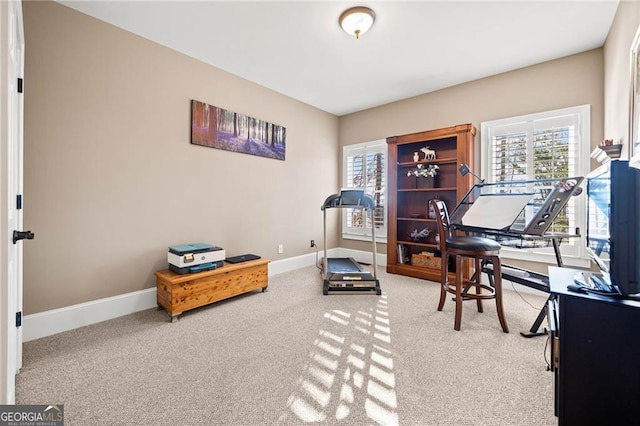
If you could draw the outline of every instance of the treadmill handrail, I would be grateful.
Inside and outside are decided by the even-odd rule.
[[[344,191],[344,190],[339,193],[331,195],[326,199],[321,207],[321,211],[330,208],[354,208],[373,209],[376,205],[374,198],[370,194],[365,194],[363,190]],[[357,193],[357,199],[355,203],[353,197],[345,197],[343,193],[348,193],[346,192]]]

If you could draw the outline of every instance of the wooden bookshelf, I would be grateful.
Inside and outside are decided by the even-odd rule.
[[[420,278],[440,282],[440,269],[411,264],[412,255],[429,252],[439,255],[436,239],[437,227],[435,217],[429,216],[429,201],[434,198],[444,200],[450,213],[473,185],[472,174],[462,177],[457,169],[463,163],[473,166],[473,145],[476,129],[471,123],[387,138],[388,150],[388,203],[387,272]],[[439,169],[435,178],[426,178],[407,174],[417,168],[419,163],[423,167],[436,164]],[[423,239],[414,239],[411,235],[415,231],[419,232],[425,229],[430,230],[429,235]],[[426,159],[421,149],[425,147],[435,151],[435,159]],[[401,259],[399,245],[402,245],[408,259]],[[450,262],[449,272],[455,272],[455,266]],[[415,152],[419,157],[418,161],[414,161]]]

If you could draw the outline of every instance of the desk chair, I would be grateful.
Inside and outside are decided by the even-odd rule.
[[[431,200],[431,205],[435,211],[440,239],[440,250],[442,255],[441,264],[441,291],[438,312],[443,309],[447,293],[455,294],[455,315],[454,330],[460,330],[463,300],[476,300],[478,312],[483,313],[482,300],[495,299],[498,316],[502,329],[505,333],[509,332],[503,311],[502,296],[501,262],[499,256],[500,244],[492,239],[472,236],[455,236],[450,227],[448,211],[445,203],[440,200]],[[481,264],[482,260],[492,262],[494,274],[494,287],[480,283],[482,273]],[[470,258],[474,260],[475,272],[469,280],[463,278],[463,258]],[[449,256],[455,256],[456,264],[455,281],[450,281],[448,273],[448,262]],[[475,285],[475,293],[462,291]]]

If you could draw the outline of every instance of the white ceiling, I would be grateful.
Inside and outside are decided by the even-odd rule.
[[[57,0],[65,5],[293,98],[339,116],[496,74],[600,47],[604,44],[618,5],[618,0],[525,1],[521,0],[489,1],[286,1],[151,1]],[[376,20],[372,29],[358,40],[344,33],[338,25],[338,18],[343,11],[352,6],[368,6],[376,12]]]

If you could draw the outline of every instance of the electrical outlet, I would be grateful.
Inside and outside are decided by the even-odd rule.
[[[310,241],[310,247],[312,248],[316,247],[315,242],[313,239],[311,240]]]
[[[284,251],[283,244],[279,244],[277,249],[278,253],[278,254],[282,254]]]

